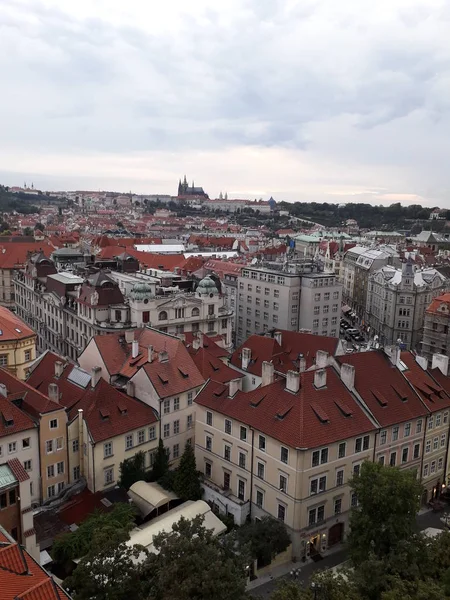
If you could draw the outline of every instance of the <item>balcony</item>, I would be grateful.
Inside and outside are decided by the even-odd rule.
[[[220,513],[228,514],[232,514],[236,524],[241,525],[245,523],[250,511],[250,504],[249,500],[242,500],[235,496],[230,489],[225,489],[209,480],[205,479],[202,484],[204,491],[204,500],[218,508]]]

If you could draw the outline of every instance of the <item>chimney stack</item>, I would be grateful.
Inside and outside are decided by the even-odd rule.
[[[448,375],[449,359],[449,357],[443,354],[435,353],[432,357],[432,369],[438,368],[446,377]]]
[[[59,378],[60,377],[62,376],[64,367],[63,363],[60,361],[56,361],[55,364],[55,377]]]
[[[139,344],[138,340],[133,339],[132,344],[132,357],[133,359],[137,357],[139,353]]]
[[[54,383],[50,383],[48,387],[48,397],[53,401],[57,403],[59,403],[59,390],[58,385]]]
[[[7,396],[7,388],[5,384],[1,383],[0,384],[0,395],[6,398]]]
[[[280,331],[275,331],[274,334],[274,338],[279,345],[281,346],[282,344],[282,332]]]
[[[153,347],[154,346],[150,345],[148,347],[148,362],[151,363],[153,362]]]
[[[326,351],[320,350],[319,349],[316,353],[315,367],[319,369],[324,368],[328,365],[329,355]]]
[[[286,390],[291,392],[296,394],[299,390],[300,386],[300,373],[296,371],[290,370],[287,372],[286,383]]]
[[[389,358],[391,363],[393,366],[397,366],[400,360],[400,353],[401,353],[400,349],[398,345],[394,345],[392,346],[386,346],[385,348],[385,352]]]
[[[317,370],[314,373],[314,386],[318,389],[320,389],[326,387],[327,374],[326,369],[322,368]]]
[[[237,378],[229,381],[229,398],[233,398],[240,389],[241,391],[242,382],[242,378]]]
[[[420,365],[422,369],[426,371],[428,367],[428,361],[426,357],[421,356],[417,355],[415,358],[416,362]]]
[[[128,380],[126,384],[126,394],[131,397],[134,397],[135,393],[135,389],[134,382],[133,382],[130,380]]]
[[[98,383],[101,377],[101,373],[102,369],[98,366],[94,366],[91,371],[91,388],[94,389]]]
[[[249,348],[243,348],[242,351],[242,362],[241,366],[242,370],[247,370],[251,359],[251,349]]]
[[[262,366],[262,386],[271,385],[274,381],[274,367],[273,363],[267,361],[263,361]]]
[[[126,343],[132,343],[134,339],[134,330],[128,330],[126,331],[125,332],[125,339]]]
[[[353,390],[355,385],[355,366],[345,363],[341,367],[341,380],[346,386],[349,390]]]
[[[169,358],[168,352],[165,350],[163,350],[159,352],[159,362],[161,363],[168,362]]]
[[[299,354],[298,358],[298,362],[299,366],[298,369],[300,373],[306,371],[306,359],[303,354]]]

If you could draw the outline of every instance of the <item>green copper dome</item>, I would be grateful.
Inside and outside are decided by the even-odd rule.
[[[133,300],[140,301],[154,297],[151,285],[145,282],[139,282],[134,285],[130,293],[130,296]]]
[[[214,281],[212,280],[210,276],[207,276],[201,280],[198,285],[196,291],[201,294],[218,294],[218,290],[216,286]]]

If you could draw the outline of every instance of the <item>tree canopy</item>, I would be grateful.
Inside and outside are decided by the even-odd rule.
[[[184,451],[174,477],[173,484],[173,489],[179,498],[186,500],[199,500],[202,496],[202,491],[200,477],[199,473],[196,468],[196,462],[194,450],[192,444],[186,444]]]
[[[146,480],[147,474],[145,467],[145,454],[142,452],[138,452],[132,457],[120,463],[120,470],[119,485],[127,490],[137,481]]]
[[[247,523],[243,526],[236,530],[236,536],[241,546],[248,546],[252,558],[257,560],[259,567],[269,564],[276,555],[286,550],[291,542],[284,523],[271,517],[264,517],[263,519]]]

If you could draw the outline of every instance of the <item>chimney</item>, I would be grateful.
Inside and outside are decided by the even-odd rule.
[[[415,358],[416,362],[420,365],[422,369],[426,371],[428,367],[428,359],[425,357],[417,355]]]
[[[275,331],[274,334],[274,338],[279,345],[281,346],[282,342],[282,332],[280,331]]]
[[[177,337],[184,343],[186,342],[186,338],[185,334],[177,334]]]
[[[242,362],[241,366],[242,370],[247,370],[251,359],[251,349],[249,348],[243,348],[242,351]]]
[[[61,361],[56,361],[55,364],[55,377],[59,378],[60,377],[62,376],[64,365]]]
[[[198,331],[196,335],[197,338],[199,342],[199,347],[203,348],[204,343],[203,341],[204,335],[202,331]]]
[[[298,369],[300,373],[306,371],[306,359],[303,354],[299,354],[298,359],[299,368]]]
[[[318,389],[320,389],[326,387],[327,374],[326,369],[322,368],[317,370],[314,373],[314,386]]]
[[[432,369],[438,368],[446,377],[448,373],[449,360],[448,356],[441,354],[437,353],[432,355]]]
[[[262,366],[262,384],[260,385],[265,386],[271,384],[274,382],[274,367],[273,363],[267,361],[263,361]]]
[[[126,331],[125,332],[125,339],[126,343],[132,343],[134,339],[134,330],[128,330]]]
[[[386,346],[385,348],[385,352],[389,358],[391,363],[393,366],[397,366],[399,362],[400,358],[400,353],[401,353],[400,349],[398,345],[395,345],[391,346]]]
[[[353,390],[355,383],[355,366],[345,363],[341,367],[341,380],[346,386],[349,390]]]
[[[163,350],[159,352],[159,363],[168,362],[169,358],[168,352],[165,350]]]
[[[148,347],[148,362],[151,363],[153,362],[153,347],[154,346],[150,345]]]
[[[201,346],[199,338],[196,336],[194,336],[192,346],[194,350],[198,350]]]
[[[130,380],[128,380],[126,384],[126,394],[131,397],[134,397],[135,393],[135,389],[134,382],[133,382]]]
[[[319,349],[316,353],[315,365],[317,369],[325,368],[328,364],[329,355],[326,351],[320,350]]]
[[[286,390],[291,392],[296,394],[299,390],[300,386],[300,373],[296,371],[290,370],[287,372],[286,383]]]
[[[233,398],[240,389],[241,391],[242,383],[242,378],[237,378],[229,381],[229,398]]]
[[[133,338],[132,345],[132,357],[133,359],[137,357],[139,353],[139,344],[138,340],[134,340]]]
[[[0,395],[6,398],[7,396],[7,389],[5,384],[1,383],[0,384]]]
[[[48,397],[53,401],[57,403],[59,403],[59,390],[58,385],[54,383],[50,383],[48,387]]]
[[[94,389],[98,383],[101,377],[101,373],[102,369],[98,366],[94,366],[91,370],[91,388]]]

